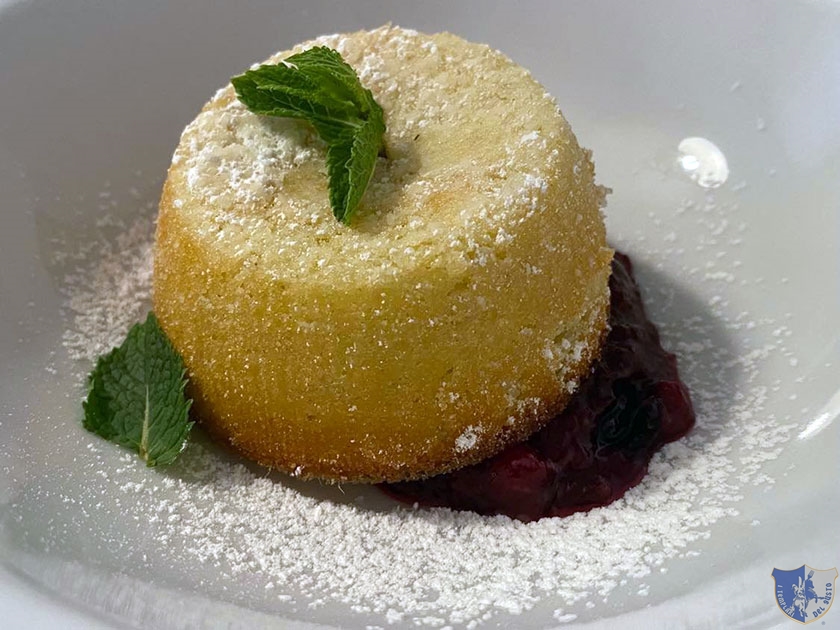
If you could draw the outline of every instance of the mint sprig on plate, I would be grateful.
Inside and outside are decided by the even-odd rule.
[[[364,88],[355,72],[335,50],[325,47],[315,47],[290,57],[275,65],[263,65],[231,79],[237,96],[252,112],[263,115],[304,119],[311,124],[328,146],[327,157],[330,202],[333,213],[338,220],[347,224],[360,202],[374,170],[377,156],[382,148],[385,129],[383,112],[368,89]]]
[[[122,345],[100,358],[89,378],[89,394],[83,403],[85,428],[108,440],[136,451],[148,466],[170,464],[183,449],[193,423],[188,420],[188,412],[192,401],[185,398],[184,389],[187,383],[183,361],[160,327],[154,313],[149,313],[146,322],[133,326]]]

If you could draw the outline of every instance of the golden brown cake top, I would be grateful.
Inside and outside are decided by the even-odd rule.
[[[470,43],[447,33],[428,35],[388,25],[372,31],[321,37],[270,58],[273,63],[318,44],[338,50],[384,109],[387,128],[384,140],[388,158],[380,158],[360,209],[349,227],[336,221],[329,207],[324,144],[307,122],[265,117],[251,113],[236,98],[231,85],[220,90],[184,132],[169,175],[178,191],[189,193],[171,202],[194,216],[202,237],[223,246],[244,265],[262,265],[280,281],[334,282],[387,281],[407,268],[482,265],[491,257],[504,255],[505,244],[516,237],[516,228],[532,213],[564,211],[556,205],[577,183],[577,175],[592,168],[582,155],[554,101],[527,71],[485,45]],[[555,240],[546,246],[563,246]]]

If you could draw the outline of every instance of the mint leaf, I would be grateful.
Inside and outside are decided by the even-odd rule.
[[[185,398],[184,391],[187,381],[184,377],[186,371],[182,360],[160,327],[154,313],[150,313],[144,323],[133,326],[123,344],[100,358],[89,377],[90,392],[83,403],[85,428],[108,440],[136,451],[148,466],[170,464],[183,449],[188,434],[193,424],[187,418],[192,401]]]
[[[369,90],[362,86],[356,73],[341,57],[337,51],[324,47],[316,47],[289,57],[277,65],[264,65],[233,78],[232,82],[239,100],[255,113],[263,115],[298,118],[308,121],[328,145],[327,160],[330,205],[336,218],[347,225],[360,202],[374,170],[377,156],[383,145],[382,137],[385,131],[384,114]]]

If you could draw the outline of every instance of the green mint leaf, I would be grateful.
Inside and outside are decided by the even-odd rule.
[[[150,313],[144,323],[133,326],[123,344],[100,358],[89,378],[89,394],[83,403],[85,428],[108,440],[136,451],[148,466],[170,464],[183,449],[188,434],[193,424],[187,419],[192,400],[185,399],[184,390],[187,382],[183,362],[160,327],[154,313]]]
[[[346,142],[329,146],[327,157],[331,206],[337,219],[347,223],[352,212],[359,204],[374,170],[380,139],[384,131],[384,125],[374,118],[363,123]]]
[[[327,160],[330,205],[336,218],[347,225],[360,202],[374,170],[377,156],[382,148],[385,128],[383,111],[374,99],[370,91],[362,86],[356,73],[341,57],[337,51],[324,47],[316,47],[290,57],[275,65],[264,65],[233,78],[232,82],[239,100],[256,114],[303,119],[310,123],[328,145]]]

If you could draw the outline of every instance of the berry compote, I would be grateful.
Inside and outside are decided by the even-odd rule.
[[[609,283],[611,294],[609,332],[598,360],[563,412],[524,442],[510,446],[482,463],[423,480],[380,485],[385,492],[400,501],[428,506],[442,506],[489,515],[502,514],[525,521],[589,510],[616,500],[643,478],[652,455],[664,444],[679,439],[691,429],[696,419],[687,389],[678,376],[676,357],[662,349],[656,327],[647,319],[628,256],[616,252]]]

